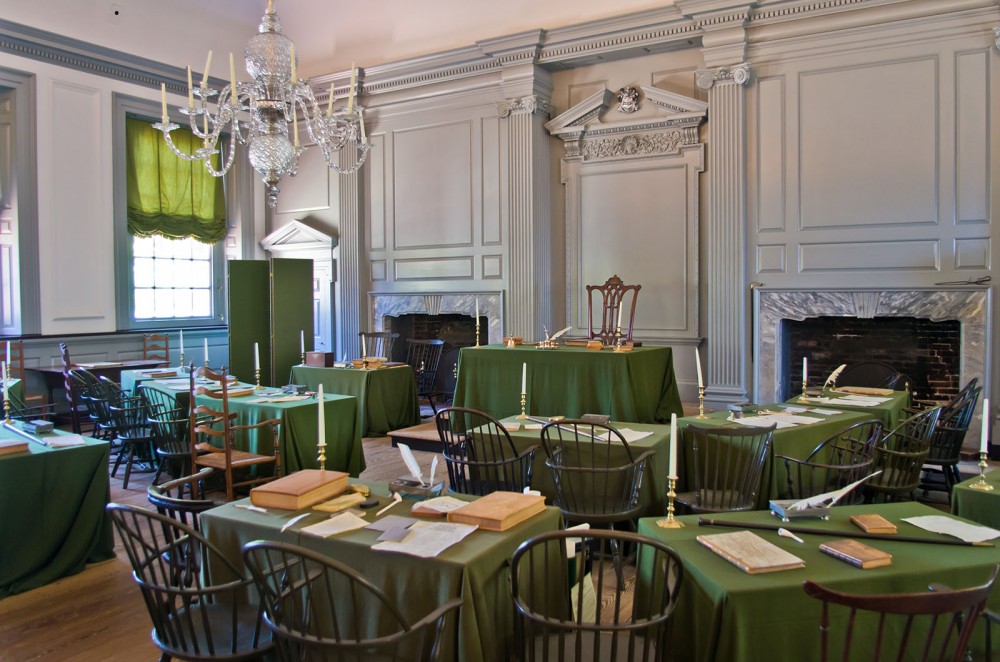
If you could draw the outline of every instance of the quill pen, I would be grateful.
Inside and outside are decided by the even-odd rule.
[[[425,483],[419,466],[411,450],[407,444],[397,443],[399,449],[404,462],[410,472],[412,477],[416,480],[423,486]]]
[[[567,332],[573,327],[569,326],[568,326],[563,329],[557,332],[548,339],[550,340],[554,340],[565,334]]]
[[[846,364],[842,364],[834,370],[831,373],[824,384],[823,389],[827,388],[831,386],[835,386],[837,379],[846,366]]]
[[[881,469],[837,490],[828,492],[803,499],[789,506],[788,510],[800,510],[817,507],[825,507],[832,506],[856,487],[865,481],[883,472]]]

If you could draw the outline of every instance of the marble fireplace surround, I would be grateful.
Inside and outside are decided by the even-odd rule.
[[[369,308],[374,329],[378,331],[392,331],[392,318],[407,314],[426,314],[430,315],[451,314],[462,314],[475,317],[477,299],[480,316],[489,318],[485,329],[480,329],[480,343],[485,344],[501,343],[503,336],[503,291],[489,292],[410,293],[369,293]]]
[[[779,392],[780,367],[783,363],[781,335],[782,320],[796,320],[824,316],[836,316],[866,318],[883,317],[917,317],[935,321],[958,320],[961,329],[960,386],[976,376],[985,384],[988,361],[988,344],[991,301],[989,288],[982,287],[888,289],[800,290],[761,288],[755,290],[755,348],[754,400],[759,403],[774,402]],[[975,437],[978,443],[978,427],[971,426],[966,445]],[[979,419],[978,407],[974,418]]]

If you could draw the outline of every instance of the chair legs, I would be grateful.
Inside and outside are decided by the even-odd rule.
[[[123,441],[121,449],[118,454],[111,472],[111,477],[115,477],[120,466],[124,463],[125,467],[125,472],[123,478],[122,488],[127,489],[131,472],[135,464],[143,461],[150,462],[154,462],[150,442],[147,438],[144,440],[133,440]],[[157,474],[154,478],[154,484],[159,475],[159,469],[157,469]],[[145,449],[141,448],[137,450],[137,445],[144,445]]]

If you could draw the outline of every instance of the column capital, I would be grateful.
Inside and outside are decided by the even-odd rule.
[[[731,80],[735,83],[742,86],[748,85],[751,75],[751,68],[749,62],[744,62],[737,65],[731,66],[724,66],[713,69],[696,70],[695,74],[698,87],[705,90],[711,89],[717,81]]]
[[[537,95],[528,95],[528,96],[506,99],[504,101],[496,102],[497,116],[500,118],[506,118],[514,114],[537,114],[544,117],[548,116],[551,106],[550,101]]]

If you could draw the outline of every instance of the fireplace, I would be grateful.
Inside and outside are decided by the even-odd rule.
[[[864,320],[879,318],[912,318],[935,321],[950,321],[958,324],[957,347],[957,370],[959,387],[977,376],[984,383],[988,361],[987,328],[991,313],[991,302],[988,288],[979,286],[927,289],[794,290],[771,288],[756,288],[754,295],[754,390],[756,403],[779,402],[787,387],[788,379],[783,368],[790,365],[789,349],[784,339],[786,321],[828,317],[853,318]],[[965,442],[967,449],[979,446],[981,411],[977,408]]]

